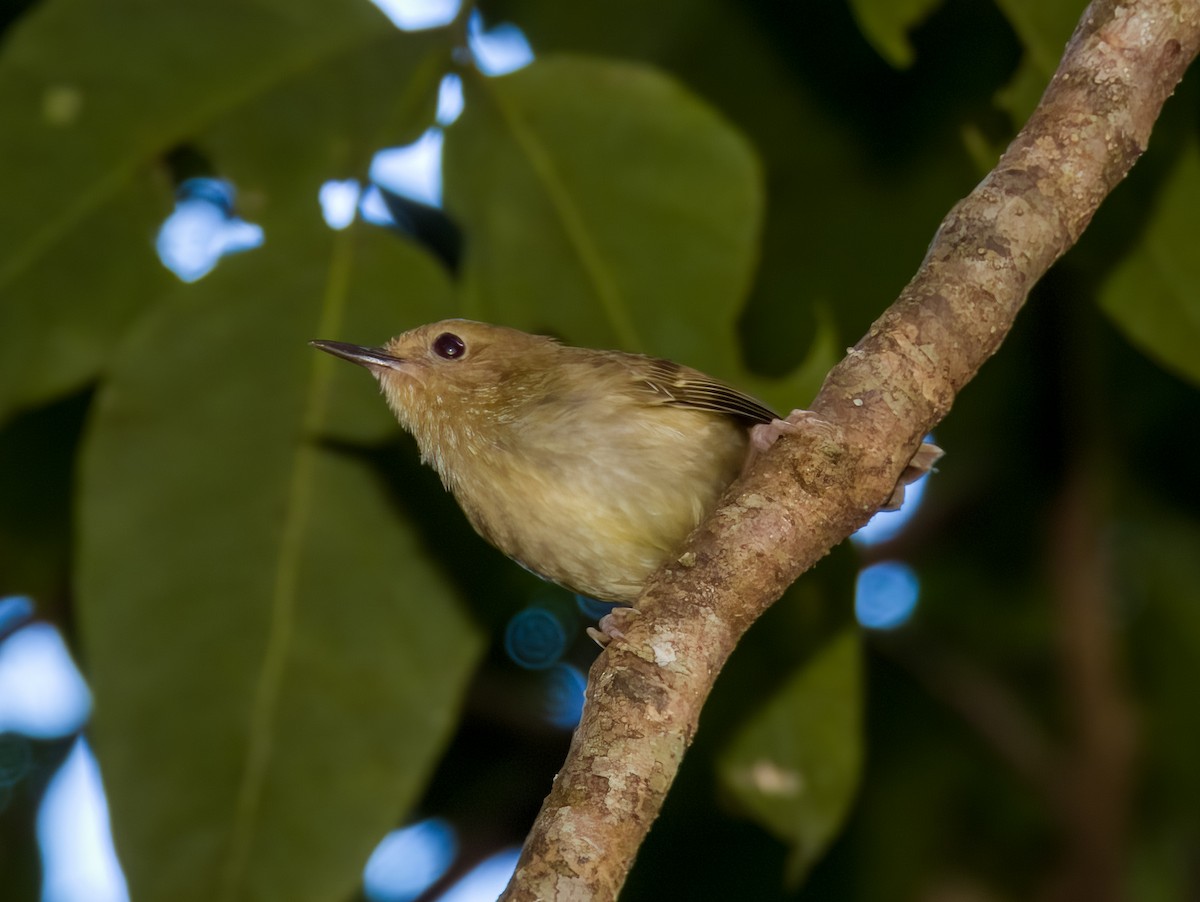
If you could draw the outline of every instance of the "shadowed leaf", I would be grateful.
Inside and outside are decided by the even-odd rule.
[[[1195,236],[1200,233],[1200,148],[1193,137],[1182,149],[1172,171],[1158,189],[1156,208],[1140,240],[1102,284],[1098,302],[1131,341],[1158,362],[1195,384],[1200,384],[1200,358],[1195,350],[1200,346],[1200,258],[1196,253]]]
[[[862,752],[862,710],[859,637],[855,627],[847,627],[817,651],[766,704],[762,706],[731,741],[720,762],[721,784],[755,820],[790,845],[789,878],[797,883],[839,832],[857,789]]]

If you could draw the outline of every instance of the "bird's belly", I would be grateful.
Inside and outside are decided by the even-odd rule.
[[[548,423],[530,415],[497,441],[471,451],[470,466],[439,466],[439,471],[477,531],[488,541],[532,571],[571,590],[603,601],[633,602],[652,573],[676,552],[741,468],[749,441],[744,427],[729,418],[687,408],[655,407],[652,418],[640,407],[614,408],[607,417],[597,417],[594,405],[577,405],[578,420],[560,417]]]
[[[531,571],[571,590],[603,601],[630,602],[637,598],[646,580],[682,543],[715,501],[725,484],[689,478],[689,474],[655,473],[652,478],[599,479],[559,481],[550,473],[526,480],[520,491],[480,492],[493,497],[458,498],[479,534]]]

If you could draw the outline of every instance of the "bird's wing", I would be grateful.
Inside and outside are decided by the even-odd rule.
[[[643,358],[634,369],[636,381],[652,391],[660,403],[727,414],[751,424],[768,423],[777,418],[775,412],[753,397],[688,367],[663,359]]]

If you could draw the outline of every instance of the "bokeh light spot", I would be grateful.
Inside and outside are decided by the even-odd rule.
[[[47,788],[37,815],[37,832],[42,855],[43,875],[42,902],[128,902],[129,896],[125,880],[113,848],[107,806],[96,762],[86,743],[78,740]]]
[[[326,223],[335,230],[345,229],[354,221],[362,188],[357,179],[327,181],[320,187],[318,197]]]
[[[26,596],[17,595],[0,598],[0,641],[31,619],[34,613],[34,606],[32,600]]]
[[[365,221],[376,225],[387,226],[395,226],[396,220],[383,197],[378,187],[374,185],[370,185],[363,194],[360,206],[360,211]]]
[[[439,87],[439,93],[436,120],[438,124],[445,127],[454,123],[461,114],[465,103],[461,78],[458,74],[450,73],[443,77]]]
[[[91,695],[57,629],[48,624],[36,623],[18,630],[0,644],[0,733],[13,732],[40,739],[49,739],[67,736],[81,729],[90,713]]]
[[[893,511],[879,511],[861,528],[850,537],[855,543],[865,546],[869,546],[889,541],[899,535],[911,522],[921,505],[930,477],[926,475],[917,481],[906,486],[904,500],[899,510]],[[933,442],[933,435],[927,435],[925,441]]]
[[[363,880],[365,897],[372,902],[408,902],[419,897],[447,872],[457,854],[457,838],[453,827],[444,820],[433,818],[391,832],[379,843],[366,864]]]
[[[505,632],[504,643],[506,652],[515,663],[528,669],[545,669],[556,663],[566,649],[567,639],[566,630],[558,617],[549,609],[533,606],[520,611],[509,620]]]
[[[855,609],[857,618],[864,627],[875,629],[890,629],[900,626],[912,616],[919,598],[919,579],[911,567],[899,561],[885,561],[866,567],[859,573],[856,586]]]
[[[516,867],[520,852],[520,848],[512,847],[492,855],[478,864],[439,898],[437,902],[494,902],[507,885]]]
[[[515,25],[503,22],[488,31],[484,30],[482,15],[477,11],[472,13],[468,22],[467,40],[472,56],[479,70],[487,75],[496,76],[508,74],[529,65],[535,57],[526,35]]]
[[[156,249],[163,264],[185,282],[194,282],[210,272],[224,255],[259,247],[265,239],[261,226],[248,223],[233,215],[235,193],[231,184],[217,179],[195,178],[183,182],[178,189],[175,209],[162,224],[156,240]]]
[[[394,193],[433,207],[440,207],[442,191],[442,156],[443,132],[437,127],[429,129],[416,141],[408,145],[379,151],[374,157],[370,170],[370,179]]]
[[[460,8],[460,0],[371,0],[398,28],[408,31],[415,31],[445,26],[453,20]]]
[[[577,667],[559,662],[547,670],[545,688],[545,717],[550,724],[563,729],[573,729],[578,724],[583,710],[587,682],[586,677]]]

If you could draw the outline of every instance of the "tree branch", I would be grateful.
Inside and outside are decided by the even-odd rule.
[[[643,838],[656,816],[698,725],[700,711],[718,673],[746,629],[795,579],[862,524],[885,501],[923,436],[947,414],[957,393],[1000,346],[1032,286],[1080,236],[1100,203],[1143,153],[1158,113],[1200,47],[1200,0],[1097,0],[1088,7],[1037,109],[990,174],[943,221],[916,276],[868,333],[829,374],[811,409],[822,419],[800,434],[784,438],[727,492],[719,509],[693,534],[684,553],[650,580],[637,606],[643,613],[592,667],[585,711],[562,769],[530,833],[505,900],[606,900],[616,898]]]

